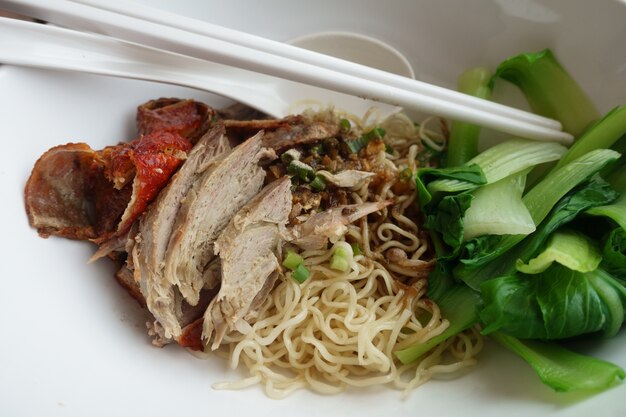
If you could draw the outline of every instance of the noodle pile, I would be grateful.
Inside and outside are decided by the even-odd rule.
[[[427,272],[434,261],[426,236],[419,228],[415,188],[411,185],[397,193],[392,192],[394,180],[373,188],[366,185],[349,193],[350,203],[394,199],[392,209],[385,209],[374,223],[365,218],[348,227],[348,233],[330,249],[299,252],[312,275],[303,283],[297,283],[288,273],[281,278],[261,309],[258,317],[246,334],[232,332],[226,336],[219,354],[226,355],[233,369],[243,364],[251,376],[241,381],[214,384],[217,389],[234,389],[261,383],[271,398],[283,398],[298,389],[307,388],[323,394],[339,393],[351,385],[356,387],[386,384],[408,392],[436,375],[453,373],[476,362],[474,357],[482,349],[482,340],[477,330],[471,329],[439,345],[414,363],[405,366],[394,357],[394,351],[428,340],[444,331],[450,324],[441,315],[437,305],[425,297],[427,286]],[[393,153],[381,152],[375,157],[379,165],[397,174],[409,168],[413,173],[422,163],[419,156],[427,152],[437,152],[445,147],[446,130],[443,122],[439,132],[428,130],[426,126],[430,120],[417,127],[406,115],[397,114],[377,124],[386,130],[385,142],[393,148]],[[361,253],[349,257],[349,271],[341,272],[330,268],[329,262],[335,248],[342,247],[351,255],[353,251],[351,244],[358,244]],[[368,131],[367,123],[353,116],[327,111],[307,116],[326,119],[349,118],[357,130]]]

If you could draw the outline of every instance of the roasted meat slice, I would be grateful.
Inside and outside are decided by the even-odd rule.
[[[157,194],[185,158],[192,144],[174,132],[153,132],[129,143],[108,147],[100,151],[95,151],[85,144],[68,144],[55,147],[46,152],[35,164],[25,188],[25,204],[30,224],[37,229],[42,236],[56,235],[76,239],[89,239],[99,243],[126,233],[135,219],[142,213],[146,206]]]
[[[163,270],[167,247],[183,200],[193,185],[211,165],[224,156],[229,149],[222,124],[216,123],[195,145],[182,167],[173,177],[141,219],[138,233],[132,255],[136,281],[140,284],[141,292],[145,298],[149,309],[167,332],[167,337],[177,333],[180,327],[182,307],[182,297],[176,288],[164,277]]]
[[[276,158],[274,152],[262,146],[262,131],[252,138],[238,146],[222,160],[212,165],[193,185],[187,194],[178,213],[175,225],[168,245],[165,262],[165,277],[172,284],[177,286],[186,300],[192,305],[196,303],[200,289],[204,287],[203,271],[214,257],[213,244],[230,219],[262,188],[265,172],[259,163],[263,160]]]
[[[248,319],[254,314],[254,309],[262,303],[272,288],[278,275],[280,250],[283,232],[291,209],[291,180],[287,177],[283,177],[267,186],[234,216],[215,243],[215,252],[220,256],[222,275],[220,290],[209,306],[204,317],[204,338],[208,339],[214,334],[212,348],[217,348],[226,332],[235,329],[242,330],[246,328]]]

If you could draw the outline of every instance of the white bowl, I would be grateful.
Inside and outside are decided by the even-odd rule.
[[[93,248],[86,244],[53,238],[44,240],[28,227],[22,201],[23,186],[36,159],[49,147],[70,141],[86,141],[96,149],[132,137],[135,106],[151,98],[162,96],[194,97],[219,106],[225,100],[195,91],[143,82],[6,67],[0,67],[0,136],[4,142],[0,170],[0,184],[6,199],[2,206],[4,259],[0,271],[3,287],[0,291],[0,328],[3,334],[0,361],[0,415],[110,416],[115,415],[246,415],[263,416],[356,415],[360,417],[390,415],[469,415],[498,416],[557,415],[561,416],[622,415],[626,384],[589,398],[554,393],[541,384],[531,369],[516,356],[489,342],[474,370],[456,379],[431,381],[402,400],[399,392],[386,388],[351,391],[343,395],[324,397],[303,390],[282,401],[269,400],[258,386],[242,391],[213,391],[213,382],[240,377],[220,359],[199,360],[173,345],[160,350],[151,346],[143,328],[145,318],[139,308],[112,279],[113,268],[105,261],[92,265],[85,264]],[[492,0],[336,1],[295,2],[279,1],[197,2],[193,0],[142,0],[147,3],[282,41],[315,32],[350,31],[383,40],[408,57],[418,79],[454,88],[459,72],[476,65],[496,66],[502,59],[520,52],[551,47],[603,112],[618,104],[626,104],[626,3],[618,1],[553,0],[549,1]],[[582,350],[626,367],[625,332],[613,340],[584,343]],[[512,89],[502,88],[497,97],[505,100],[520,101]]]

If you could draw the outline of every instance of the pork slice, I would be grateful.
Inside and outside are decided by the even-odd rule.
[[[259,131],[257,135],[235,148],[220,161],[213,164],[193,185],[182,202],[167,248],[164,270],[164,277],[171,285],[175,285],[189,304],[193,305],[197,304],[200,291],[207,283],[204,271],[214,258],[213,245],[220,233],[236,213],[253,197],[261,190],[265,176],[265,171],[259,164],[262,160],[277,158],[274,152],[262,146],[263,133]]]
[[[182,296],[164,276],[163,271],[168,244],[183,200],[192,186],[207,169],[224,155],[229,149],[223,125],[217,123],[202,137],[190,152],[185,162],[141,218],[135,247],[132,252],[136,279],[150,311],[161,324],[167,337],[177,336],[180,330]]]
[[[347,225],[367,215],[380,210],[392,204],[391,200],[375,202],[339,206],[325,211],[313,214],[304,222],[293,227],[289,232],[290,237],[293,243],[306,250],[315,250],[324,248],[329,240],[333,243],[346,233],[347,229]]]
[[[203,337],[208,340],[214,332],[212,349],[216,349],[220,344],[225,333],[234,329],[241,329],[246,327],[245,319],[249,317],[251,310],[261,305],[269,293],[277,277],[276,273],[279,268],[278,258],[284,229],[291,209],[291,180],[287,177],[283,177],[267,186],[234,216],[215,243],[214,247],[221,261],[222,277],[220,290],[209,306],[204,317]]]

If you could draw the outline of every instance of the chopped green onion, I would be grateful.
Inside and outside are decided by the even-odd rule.
[[[394,154],[394,150],[392,146],[388,144],[385,144],[385,152],[388,154],[392,155]]]
[[[385,135],[386,131],[382,128],[377,127],[358,138],[353,140],[349,140],[345,142],[349,149],[351,153],[358,153],[362,149],[367,146],[370,141],[376,138],[382,139]]]
[[[376,138],[382,138],[384,137],[386,133],[385,129],[378,127],[376,127],[362,136],[368,141]]]
[[[287,168],[287,173],[290,175],[296,176],[304,181],[308,182],[312,181],[315,177],[315,173],[314,169],[310,166],[302,162],[297,160],[292,160]]]
[[[323,191],[326,187],[326,183],[324,179],[324,178],[319,175],[316,175],[314,179],[310,184],[310,186],[313,191],[318,191],[316,192]]]
[[[293,271],[294,270],[300,265],[303,264],[303,258],[299,255],[296,253],[292,251],[288,251],[286,256],[283,261],[282,265],[287,268]]]
[[[292,275],[293,278],[300,283],[302,283],[308,279],[310,275],[310,274],[309,270],[305,267],[303,263],[300,263],[293,272]]]
[[[293,148],[288,150],[281,155],[281,161],[286,164],[290,164],[291,162],[295,160],[299,160],[301,157],[301,153],[297,150]]]
[[[348,259],[350,255],[345,248],[341,247],[337,247],[334,251],[331,259],[330,268],[344,272],[349,271],[350,267]]]
[[[342,132],[345,133],[349,132],[351,128],[351,124],[349,120],[344,118],[340,120],[340,127]]]
[[[354,257],[362,254],[361,248],[360,247],[358,243],[355,243],[351,244],[351,245]]]

